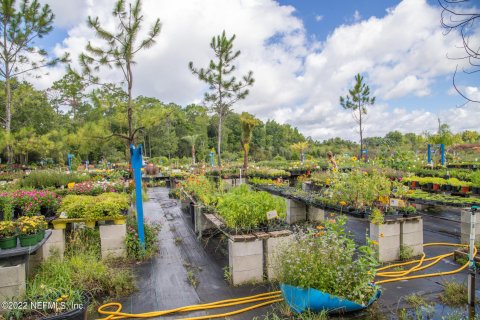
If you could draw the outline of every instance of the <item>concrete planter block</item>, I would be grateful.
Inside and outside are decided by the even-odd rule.
[[[270,232],[269,234],[270,236],[263,241],[265,241],[265,245],[264,249],[265,253],[266,273],[268,280],[275,280],[277,277],[277,269],[276,265],[278,256],[286,246],[287,247],[294,240],[294,236],[291,231],[287,230],[284,231]]]
[[[196,205],[194,206],[195,224],[195,232],[201,237],[203,232],[206,230],[215,228],[215,226],[210,220],[205,218],[204,214],[202,212],[201,207],[200,205]]]
[[[407,218],[402,221],[401,226],[401,243],[403,246],[407,246],[412,249],[412,254],[415,256],[421,255],[423,252],[423,220],[420,216],[419,218]]]
[[[100,228],[101,248],[102,258],[105,258],[109,256],[116,257],[120,257],[125,256],[125,243],[124,243],[126,235],[126,224],[121,225],[103,225],[98,228]]]
[[[263,281],[263,241],[252,235],[250,236],[233,236],[228,240],[229,258],[229,266],[232,277],[233,286],[249,282],[259,282]]]
[[[386,262],[399,260],[400,256],[400,221],[386,221],[384,224],[378,225],[370,223],[370,238],[373,240],[378,242],[378,250],[379,258],[378,256],[380,262]]]
[[[322,209],[310,206],[308,206],[308,220],[312,222],[320,222],[325,220],[325,211]]]
[[[12,297],[21,295],[25,293],[26,287],[26,270],[25,263],[19,263],[18,265],[12,266],[6,265],[0,266],[0,301],[6,301]]]
[[[461,231],[461,243],[467,244],[469,243],[470,233],[470,224],[472,220],[472,215],[470,210],[462,210],[461,213],[461,225],[460,223]],[[475,213],[475,242],[479,241],[480,239],[480,212]]]
[[[53,252],[57,251],[62,259],[64,255],[66,242],[65,241],[65,230],[51,230],[52,232],[51,236],[39,250],[39,254],[41,255],[43,262],[51,256]]]
[[[290,199],[285,199],[286,203],[287,213],[287,222],[288,224],[292,224],[301,221],[305,221],[307,217],[306,212],[306,205],[302,202],[297,201]]]
[[[371,239],[379,237],[380,237],[382,233],[384,237],[387,236],[393,236],[400,235],[400,223],[397,221],[386,221],[384,224],[378,225],[370,223],[370,235]]]

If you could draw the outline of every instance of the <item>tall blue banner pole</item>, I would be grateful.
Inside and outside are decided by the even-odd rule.
[[[143,212],[142,186],[142,176],[141,169],[143,165],[142,152],[142,146],[140,143],[136,149],[134,144],[130,145],[131,161],[131,165],[133,170],[135,183],[136,201],[136,213],[137,217],[138,233],[141,246],[145,249],[144,221]]]
[[[72,154],[68,154],[67,156],[68,160],[68,168],[69,172],[72,172],[71,161],[73,156]]]
[[[445,146],[444,144],[440,144],[441,154],[441,162],[442,166],[445,166]]]
[[[431,146],[429,143],[427,146],[427,163],[430,164],[431,162]]]

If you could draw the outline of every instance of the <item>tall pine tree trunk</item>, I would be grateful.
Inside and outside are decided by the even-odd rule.
[[[220,170],[222,166],[221,163],[221,152],[222,134],[222,115],[219,115],[219,119],[218,134],[217,154],[218,167]]]
[[[360,135],[360,154],[359,159],[363,159],[363,136],[362,119],[362,111],[360,103],[359,105],[359,113],[360,111],[359,117]]]
[[[11,119],[12,115],[11,110],[12,99],[11,92],[11,86],[9,77],[6,77],[5,82],[5,94],[6,98],[5,109],[5,130],[7,134],[7,139],[8,139],[6,147],[7,155],[7,160],[9,164],[13,163],[13,151],[11,143],[11,140],[9,136],[11,132]]]
[[[194,166],[196,162],[195,159],[196,155],[195,150],[195,145],[196,144],[192,143],[192,152],[191,150],[192,154],[192,162]]]
[[[244,172],[246,172],[248,168],[248,158],[249,148],[249,144],[246,143],[242,143],[242,145],[244,153],[244,161],[243,168]]]

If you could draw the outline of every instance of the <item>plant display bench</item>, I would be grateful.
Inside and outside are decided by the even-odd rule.
[[[0,250],[0,301],[7,301],[10,297],[18,296],[24,293],[26,289],[26,280],[30,270],[33,269],[35,261],[36,260],[34,255],[43,253],[41,252],[47,241],[48,241],[52,234],[51,230],[46,230],[44,238],[40,242],[33,246],[29,247],[22,247],[18,246],[15,248],[4,250]]]
[[[209,229],[217,229],[224,233],[228,238],[228,253],[229,269],[233,286],[248,283],[262,282],[266,279],[271,280],[276,280],[275,266],[277,255],[283,247],[293,240],[293,233],[289,230],[284,230],[264,232],[255,232],[250,234],[238,235],[231,235],[223,231],[226,225],[219,216],[211,213],[201,213],[202,219],[202,228]]]
[[[70,219],[57,219],[52,221],[55,231],[62,232],[64,238],[65,229],[67,224],[78,223],[84,222],[88,228],[95,228],[96,222],[101,222],[99,226],[100,231],[101,249],[102,257],[104,258],[108,256],[115,257],[120,257],[125,256],[126,250],[124,241],[126,236],[126,216],[117,216],[113,217],[104,217],[93,220],[88,220],[80,218]],[[63,239],[63,241],[62,257],[65,246]],[[112,224],[106,224],[102,222],[111,222]]]
[[[53,220],[52,221],[53,226],[55,230],[63,230],[67,228],[67,224],[78,223],[85,223],[86,227],[91,228],[95,228],[96,222],[105,222],[110,221],[114,223],[112,224],[118,225],[122,225],[126,223],[126,216],[117,216],[113,217],[105,217],[93,219],[77,218],[61,218]]]

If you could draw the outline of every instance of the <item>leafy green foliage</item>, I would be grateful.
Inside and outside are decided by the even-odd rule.
[[[147,222],[144,223],[145,243],[145,248],[141,247],[138,235],[137,221],[134,218],[130,217],[127,220],[127,232],[125,240],[127,255],[130,259],[134,260],[139,261],[147,260],[151,258],[157,253],[158,249],[158,242],[157,235],[161,228],[161,225],[157,223],[153,223],[151,224]]]
[[[248,186],[244,184],[238,187],[233,188],[227,193],[218,199],[217,210],[220,215],[225,221],[226,225],[230,228],[237,230],[250,230],[265,224],[268,222],[267,216],[267,212],[275,210],[280,218],[285,217],[286,211],[286,205],[284,199],[276,197],[266,192],[258,192],[249,190]]]
[[[392,192],[392,188],[391,181],[383,175],[375,171],[369,173],[356,169],[358,170],[353,170],[349,173],[339,173],[334,179],[330,188],[332,191],[332,197],[338,203],[342,201],[356,208],[373,207],[373,202],[382,197],[389,197]]]
[[[373,208],[373,209],[370,215],[370,222],[373,224],[380,225],[384,223],[384,214],[377,208]]]
[[[129,198],[127,194],[113,193],[105,193],[98,196],[69,195],[64,198],[58,212],[65,212],[69,218],[73,218],[98,219],[104,217],[112,217],[119,216],[123,211],[128,210],[130,203]]]
[[[368,301],[377,288],[371,285],[375,277],[375,271],[377,266],[376,253],[372,244],[368,241],[368,245],[356,247],[354,240],[347,236],[345,229],[346,217],[339,217],[336,222],[326,221],[324,229],[316,233],[310,233],[302,235],[292,244],[283,248],[282,252],[277,258],[276,266],[280,282],[303,288],[312,288],[362,304]]]
[[[80,182],[88,180],[90,176],[86,174],[68,174],[64,172],[55,171],[51,170],[37,170],[30,173],[30,174],[20,181],[20,187],[29,188],[43,189],[51,187],[58,188],[67,186],[68,183],[73,182]]]

